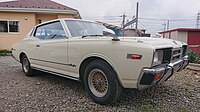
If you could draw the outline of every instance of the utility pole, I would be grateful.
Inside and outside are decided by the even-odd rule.
[[[125,20],[127,16],[126,17],[125,13],[120,17],[123,17],[122,25],[123,31],[122,32],[122,36],[125,36]]]
[[[139,2],[137,2],[136,16],[133,16],[133,19],[129,21],[128,20],[126,24],[125,21],[125,20],[127,16],[126,17],[125,13],[121,16],[119,17],[123,17],[122,25],[123,31],[122,32],[122,36],[125,36],[125,28],[129,26],[134,24],[135,23],[136,23],[135,30],[136,33],[135,34],[137,37],[138,29],[138,15],[139,9],[138,11],[139,7]]]
[[[134,28],[134,24],[132,24],[131,27],[132,30]],[[132,20],[135,19],[135,14],[132,18]]]
[[[197,17],[196,28],[199,28],[200,22],[200,12],[198,12]]]
[[[170,20],[167,20],[167,32],[169,30],[170,24]]]
[[[166,25],[168,24],[165,23],[161,25],[165,26],[164,27],[163,31],[166,31]],[[163,38],[165,38],[165,33],[163,33]]]
[[[164,27],[163,31],[166,31],[166,23],[162,24]]]
[[[136,33],[135,36],[137,36],[138,28],[138,22],[139,10],[139,2],[137,2],[136,13],[136,22],[135,29]]]

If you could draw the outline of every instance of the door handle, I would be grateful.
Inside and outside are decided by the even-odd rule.
[[[40,47],[40,45],[36,45],[36,47]]]

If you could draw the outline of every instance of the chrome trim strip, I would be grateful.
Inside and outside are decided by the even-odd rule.
[[[72,79],[75,80],[79,80],[79,78],[78,78],[64,74],[59,73],[47,70],[35,67],[31,66],[32,69],[34,69],[45,72],[53,74],[59,76],[66,78]]]
[[[72,67],[76,67],[76,65],[72,64],[67,64],[56,62],[43,60],[31,58],[28,58],[31,60],[40,61],[44,62],[57,64],[62,65],[71,66]]]

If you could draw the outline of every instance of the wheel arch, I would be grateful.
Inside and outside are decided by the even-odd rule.
[[[122,84],[119,76],[115,66],[114,65],[110,59],[104,56],[97,54],[99,55],[92,54],[94,55],[89,55],[84,57],[86,58],[83,58],[79,67],[79,73],[80,77],[79,77],[81,81],[83,81],[83,77],[85,72],[85,70],[88,64],[94,60],[102,60],[109,64],[115,73],[117,78],[119,79],[117,80],[121,83],[119,84]]]
[[[22,58],[25,54],[25,56],[27,55],[23,52],[21,52],[19,56],[20,63],[22,63]]]

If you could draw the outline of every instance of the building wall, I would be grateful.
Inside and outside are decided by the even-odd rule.
[[[164,38],[172,39],[177,40],[177,31],[172,31],[174,32],[170,32],[164,33],[162,34]]]
[[[188,44],[191,45],[200,45],[200,32],[189,32],[188,35]]]
[[[164,38],[167,38],[180,41],[187,43],[188,37],[187,39],[188,35],[188,32],[184,32],[180,31],[182,32],[178,31],[171,31],[173,32],[168,32],[162,35],[164,35]]]
[[[74,16],[73,15],[63,14],[36,14],[36,24],[39,24],[39,20],[41,20],[41,22],[45,22],[50,20],[64,18],[74,18]]]
[[[19,32],[17,33],[0,33],[0,49],[11,49],[12,44],[24,38],[29,31],[30,31],[35,24],[36,23],[35,18],[35,14],[31,13],[12,13],[4,12],[0,12],[0,20],[15,20],[19,21]],[[27,18],[27,20],[24,19]]]
[[[72,15],[60,14],[59,14],[57,18],[59,19],[62,18],[74,18],[74,16]]]
[[[139,35],[133,30],[125,30],[125,35],[123,36],[128,37],[136,37],[134,36],[138,37]]]
[[[168,33],[164,33],[162,34],[164,38],[170,38],[170,33],[172,32],[166,32]]]
[[[177,40],[187,43],[188,43],[188,32],[179,31],[177,36]]]
[[[39,20],[41,20],[41,22],[45,22],[50,20],[57,19],[59,17],[55,14],[36,14],[36,24],[39,24]]]
[[[164,39],[165,38],[177,40],[177,31],[173,31],[175,32],[168,32],[163,34]]]
[[[179,39],[177,38],[178,32],[177,31],[173,31],[172,33],[171,31],[170,38],[170,39],[177,40]]]
[[[190,32],[186,31],[174,31],[177,33],[171,32],[171,38],[177,40],[187,43],[189,46],[189,50],[195,53],[200,56],[200,32],[194,31],[188,31]],[[170,33],[168,32],[164,34],[163,34],[165,38],[169,38],[170,36],[169,37]]]
[[[125,29],[124,36],[127,37],[139,37],[140,35],[138,33],[137,34],[135,30],[131,29]],[[122,36],[123,36],[123,32],[124,31],[120,30],[119,35]],[[145,31],[141,30],[139,31],[144,35],[145,35]]]
[[[14,20],[19,21],[19,32],[17,33],[0,33],[0,49],[6,49],[10,50],[13,44],[20,40],[22,40],[27,34],[35,25],[39,24],[39,19],[43,22],[54,19],[63,18],[74,18],[73,15],[61,14],[40,14],[30,13],[26,13],[4,12],[0,12],[0,20],[10,20],[10,21]],[[24,19],[27,18],[27,20]]]

